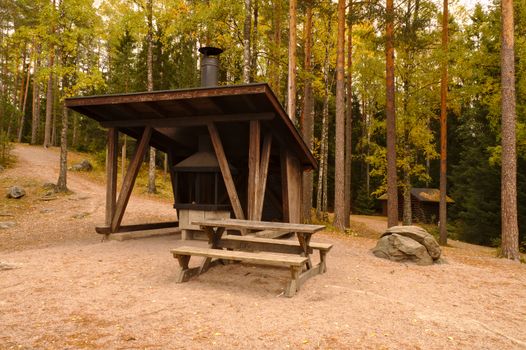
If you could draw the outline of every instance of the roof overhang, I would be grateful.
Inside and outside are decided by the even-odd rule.
[[[153,129],[150,145],[162,151],[187,148],[188,132],[191,128],[207,126],[211,122],[220,124],[245,122],[259,119],[267,132],[271,132],[280,145],[291,151],[300,161],[304,169],[317,169],[317,162],[298,131],[267,84],[241,85],[226,86],[121,94],[66,98],[66,106],[99,122],[101,126],[117,128],[122,132],[136,138],[140,136],[142,128],[150,125]],[[192,153],[196,150],[187,150]]]

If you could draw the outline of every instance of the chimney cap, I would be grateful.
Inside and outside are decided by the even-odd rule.
[[[199,52],[206,56],[216,56],[222,53],[223,51],[222,49],[214,47],[201,47],[200,49],[199,47]]]

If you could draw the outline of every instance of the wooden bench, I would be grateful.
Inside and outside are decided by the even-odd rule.
[[[226,235],[219,242],[219,247],[223,248],[246,251],[263,251],[279,253],[294,254],[298,254],[302,253],[302,249],[298,241],[264,238],[249,236],[244,236]],[[326,256],[332,247],[333,245],[329,243],[313,242],[309,242],[309,254],[314,250],[318,250],[320,254],[320,261],[319,272],[322,273],[326,272]]]
[[[170,250],[174,257],[178,260],[181,270],[176,283],[184,282],[193,276],[198,275],[206,271],[211,265],[210,259],[221,259],[237,261],[254,264],[266,265],[284,267],[289,267],[291,272],[291,279],[286,287],[285,294],[288,297],[292,297],[304,282],[311,274],[307,272],[301,273],[309,258],[303,256],[275,253],[260,252],[231,251],[227,250],[208,248],[183,246]],[[192,256],[198,256],[205,257],[209,263],[203,264],[199,267],[189,268],[189,261]]]

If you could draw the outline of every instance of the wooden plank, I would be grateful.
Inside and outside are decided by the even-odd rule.
[[[247,236],[243,236],[227,235],[222,238],[222,241],[227,240],[232,241],[252,243],[259,243],[272,245],[289,246],[300,247],[299,241],[293,240],[276,239]],[[316,242],[310,242],[309,244],[310,252],[313,249],[319,250],[328,251],[334,246],[330,243]]]
[[[287,160],[286,153],[287,155],[287,150],[282,143],[280,151],[280,161],[281,179],[281,183],[282,197],[281,195],[282,202],[283,222],[290,222],[289,217],[289,193],[288,188],[287,165]]]
[[[324,225],[302,224],[261,221],[257,221],[233,219],[227,219],[217,220],[210,219],[206,220],[198,220],[192,221],[192,225],[199,225],[203,227],[209,226],[210,227],[223,227],[229,229],[242,229],[265,230],[272,230],[286,232],[295,232],[314,233],[322,230],[326,227]]]
[[[152,127],[146,127],[138,144],[134,155],[129,165],[127,172],[123,181],[122,187],[117,201],[116,208],[111,224],[111,228],[112,232],[116,232],[121,224],[123,216],[133,189],[134,184],[144,158],[145,153],[148,148],[149,143],[152,132]]]
[[[256,194],[256,198],[258,199],[253,220],[261,220],[263,211],[264,203],[268,173],[268,168],[270,160],[270,156],[272,143],[272,133],[267,133],[264,138],[260,164],[259,177],[259,182],[257,188]]]
[[[168,163],[168,169],[170,177],[170,180],[174,198],[174,203],[178,202],[177,195],[177,185],[176,176],[173,168],[175,164],[174,165],[174,161],[173,152],[170,150],[167,151]]]
[[[245,217],[241,205],[229,167],[223,147],[219,134],[216,127],[213,123],[208,123],[207,125],[211,139],[221,171],[227,192],[235,215],[237,219],[244,219]]]
[[[114,233],[109,235],[108,239],[112,240],[121,241],[137,239],[144,238],[157,237],[161,236],[172,235],[180,233],[180,229],[177,227],[173,227],[171,228],[151,229],[147,230],[127,232]]]
[[[221,248],[245,251],[258,251],[279,253],[290,254],[294,254],[300,257],[303,251],[299,244],[281,244],[278,242],[272,242],[250,241],[230,239],[237,236],[233,236],[228,235],[219,242],[219,245]],[[241,238],[248,237],[249,236],[244,236]],[[279,241],[278,239],[273,241]],[[287,241],[293,243],[295,242]]]
[[[108,146],[106,168],[106,200],[105,225],[110,226],[115,211],[117,187],[117,173],[118,151],[118,131],[114,128],[110,128],[108,131],[108,140],[107,138]]]
[[[323,273],[321,264],[319,264],[315,266],[300,274],[298,280],[298,285],[297,283],[298,291],[305,282],[306,280],[319,274]]]
[[[265,93],[268,88],[267,84],[250,84],[252,85],[229,86],[223,86],[164,91],[145,92],[107,95],[67,98],[65,101],[66,106],[70,108],[78,106],[101,105],[110,104],[131,103],[155,101],[170,101],[225,96],[259,94]]]
[[[302,213],[301,207],[302,205],[302,169],[299,160],[288,150],[285,157],[287,192],[288,221],[292,223],[299,223],[303,221],[301,217]]]
[[[102,127],[110,128],[114,127],[118,128],[139,127],[151,126],[155,128],[168,127],[177,127],[196,126],[207,125],[208,123],[227,122],[255,121],[264,120],[270,120],[276,117],[274,113],[263,112],[259,113],[226,114],[202,115],[204,116],[177,117],[171,117],[169,113],[163,118],[137,119],[114,120],[102,121],[100,123]]]
[[[125,225],[121,225],[115,233],[126,232],[142,231],[149,230],[167,228],[173,228],[178,227],[179,221],[171,221],[169,222],[148,223],[146,224]],[[102,227],[96,227],[95,229],[97,233],[102,234],[107,234],[111,233],[111,226],[106,226]]]
[[[302,267],[306,262],[308,258],[294,255],[262,252],[252,252],[234,251],[197,247],[183,246],[171,250],[171,253],[176,257],[182,255],[200,256],[204,257],[240,261],[248,263],[259,264],[274,266],[295,266]]]
[[[258,205],[257,189],[259,188],[260,153],[260,125],[259,121],[251,121],[249,129],[249,147],[248,168],[249,172],[248,177],[247,202],[247,217],[251,220],[258,220],[256,217],[256,209]]]

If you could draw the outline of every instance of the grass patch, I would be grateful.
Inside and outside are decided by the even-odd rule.
[[[7,219],[12,216],[16,216],[27,212],[39,206],[40,200],[51,190],[43,188],[43,183],[31,178],[16,176],[18,177],[5,176],[0,179],[0,188],[4,189],[0,199],[0,214]],[[7,198],[7,192],[11,186],[18,186],[24,188],[26,195],[18,199]],[[53,197],[59,197],[67,194],[55,194],[54,192]]]
[[[135,183],[133,194],[147,195],[151,199],[157,199],[169,201],[173,201],[173,192],[169,173],[165,174],[162,170],[156,169],[156,184],[157,194],[147,194],[148,178],[148,162],[143,162]],[[85,159],[89,161],[93,166],[93,170],[89,172],[73,171],[68,172],[79,175],[99,184],[104,185],[106,181],[105,159],[98,154],[70,151],[68,153],[68,169]],[[117,164],[118,165],[117,178],[118,188],[122,183],[123,174],[122,169],[122,161],[119,157]],[[129,165],[130,160],[127,160],[125,167]]]

